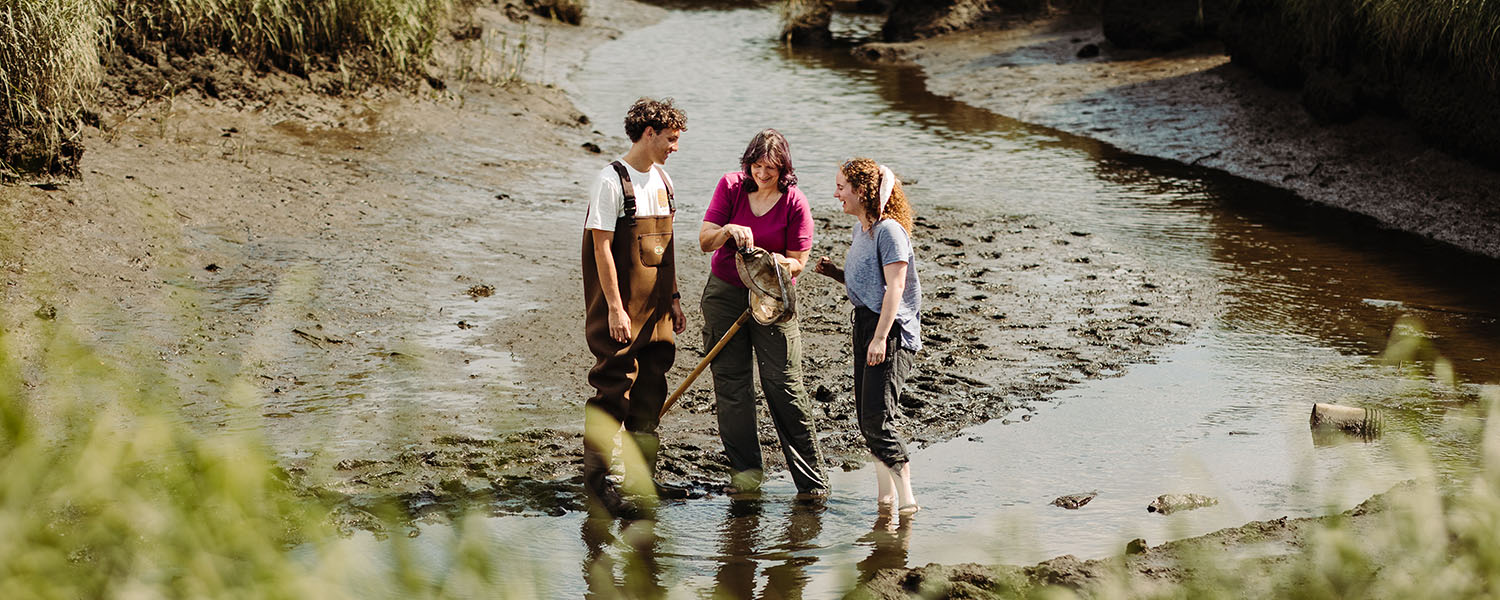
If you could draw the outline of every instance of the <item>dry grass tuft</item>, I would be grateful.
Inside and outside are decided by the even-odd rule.
[[[6,8],[0,9],[0,174],[14,170],[51,174],[68,172],[82,151],[78,138],[85,110],[99,80],[98,61],[99,40],[104,30],[103,0],[11,0]]]
[[[21,173],[65,174],[74,172],[83,150],[78,133],[98,90],[100,51],[118,49],[154,64],[160,54],[189,56],[214,50],[237,56],[257,67],[275,67],[300,74],[314,68],[337,68],[348,63],[368,66],[362,81],[398,81],[417,73],[431,54],[438,32],[459,0],[9,0],[0,10],[0,177],[12,178]]]

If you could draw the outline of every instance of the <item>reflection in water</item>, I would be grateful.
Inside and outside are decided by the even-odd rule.
[[[715,574],[714,598],[731,599],[747,599],[756,597],[758,564],[765,563],[765,590],[761,597],[772,598],[801,598],[810,578],[807,568],[819,561],[818,557],[808,551],[819,548],[813,541],[822,533],[822,516],[827,508],[819,501],[795,501],[790,504],[783,531],[774,542],[764,539],[763,521],[767,500],[758,494],[733,498],[728,503],[725,517],[718,533],[719,543],[718,568]],[[785,506],[778,500],[773,505]]]
[[[728,505],[727,513],[719,531],[720,548],[717,559],[720,563],[715,577],[716,585],[715,596],[719,598],[751,598],[756,587],[755,578],[758,563],[752,559],[761,543],[759,536],[764,508],[762,499],[757,495],[753,498],[732,498]]]
[[[780,562],[766,568],[768,597],[800,598],[810,579],[807,569],[819,560],[817,556],[807,551],[818,548],[812,542],[822,532],[822,516],[826,509],[821,500],[807,501],[794,501],[790,507],[785,530],[778,546],[775,555]]]
[[[869,556],[858,563],[859,580],[861,584],[868,582],[882,569],[905,568],[907,563],[912,523],[916,517],[916,513],[905,515],[895,514],[889,510],[883,510],[878,515],[870,532],[859,539],[858,544],[870,546]]]
[[[621,597],[632,598],[661,598],[666,596],[666,590],[661,583],[661,567],[657,560],[657,553],[661,540],[657,533],[657,522],[650,519],[616,521],[612,519],[591,516],[584,519],[581,528],[585,551],[582,569],[588,592],[586,598],[609,600]],[[611,554],[610,548],[618,548],[618,558]],[[618,535],[613,532],[617,522],[620,528]]]

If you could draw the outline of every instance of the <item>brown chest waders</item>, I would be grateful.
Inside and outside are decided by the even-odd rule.
[[[605,485],[613,437],[622,422],[639,448],[648,482],[654,471],[659,413],[667,394],[666,374],[675,360],[675,341],[671,316],[672,296],[676,287],[673,223],[676,208],[669,185],[667,190],[668,216],[637,217],[635,191],[625,168],[617,161],[611,163],[619,176],[624,198],[624,215],[617,220],[610,249],[621,296],[631,322],[630,342],[620,343],[611,338],[609,331],[609,309],[601,286],[591,231],[583,232],[582,269],[586,309],[585,330],[586,341],[597,362],[588,374],[588,382],[597,391],[586,403],[584,473],[586,485],[596,492]],[[635,479],[632,462],[626,457],[627,481]],[[602,412],[609,420],[593,416]]]

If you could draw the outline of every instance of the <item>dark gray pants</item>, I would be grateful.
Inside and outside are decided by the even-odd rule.
[[[878,324],[879,314],[863,307],[856,307],[853,314],[854,391],[858,423],[867,446],[874,456],[888,466],[895,468],[908,461],[906,450],[894,427],[901,391],[913,361],[913,352],[901,346],[899,329],[894,324],[887,340],[887,358],[881,365],[867,366],[867,351]]]
[[[765,327],[751,318],[711,363],[715,392],[719,432],[734,475],[734,484],[742,489],[758,487],[763,477],[763,463],[756,419],[756,402],[751,370],[758,365],[761,387],[790,472],[799,492],[827,491],[828,486],[816,433],[816,421],[802,379],[802,351],[798,319]],[[705,348],[712,348],[748,307],[748,291],[710,275],[702,296],[703,332]]]

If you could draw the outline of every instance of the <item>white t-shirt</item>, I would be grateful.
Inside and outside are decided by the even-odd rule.
[[[620,178],[612,165],[606,164],[600,171],[594,185],[585,220],[585,229],[594,229],[614,232],[617,219],[624,217],[624,198],[620,185]],[[619,162],[625,166],[635,192],[637,217],[665,216],[672,213],[668,198],[668,185],[672,182],[661,167],[653,165],[649,173],[637,171],[621,158]]]

